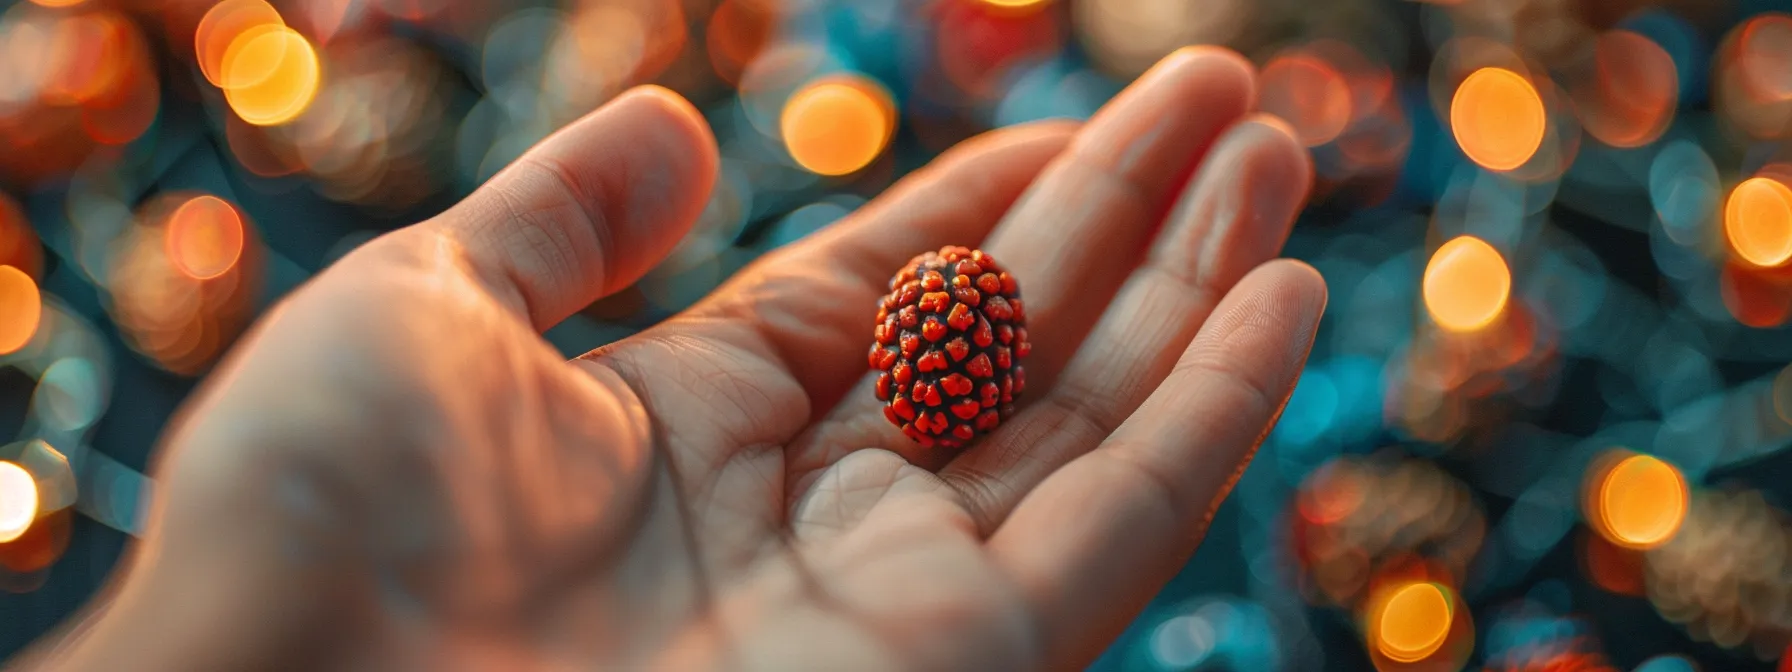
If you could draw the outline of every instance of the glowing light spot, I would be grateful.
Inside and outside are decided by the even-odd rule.
[[[70,16],[57,21],[55,40],[52,45],[51,69],[43,92],[46,99],[57,104],[87,105],[118,97],[127,81],[127,67],[137,55],[131,53],[130,34],[125,20],[107,12],[87,12]]]
[[[1042,7],[1047,4],[1050,0],[980,0],[985,4],[995,7],[1006,9],[1029,9]]]
[[[0,266],[0,355],[16,352],[30,342],[40,323],[42,310],[42,302],[38,287],[33,279],[22,271],[12,266]]]
[[[1433,255],[1424,273],[1422,291],[1425,305],[1433,320],[1446,329],[1454,331],[1471,331],[1487,326],[1501,315],[1509,299],[1512,281],[1509,268],[1500,253],[1481,239],[1470,236],[1461,236],[1446,243]]]
[[[11,542],[21,537],[36,519],[39,499],[36,483],[30,473],[16,463],[0,460],[0,543]]]
[[[221,276],[234,267],[243,252],[244,242],[243,222],[237,210],[227,202],[212,196],[199,196],[186,202],[171,214],[165,232],[165,243],[168,257],[178,270],[194,279],[205,280]]]
[[[223,66],[230,47],[237,39],[253,29],[264,27],[282,27],[286,24],[278,11],[264,0],[223,0],[206,12],[195,30],[195,54],[202,73],[207,80],[215,86],[223,86]]]
[[[1769,177],[1756,177],[1744,181],[1733,190],[1725,206],[1724,229],[1732,249],[1745,261],[1758,267],[1773,267],[1782,265],[1792,258],[1792,190],[1782,183]]]
[[[1643,557],[1639,551],[1616,546],[1599,534],[1582,534],[1582,564],[1587,576],[1594,584],[1611,593],[1630,596],[1641,596],[1645,595]]]
[[[15,201],[0,193],[0,265],[17,267],[28,275],[35,276],[41,262],[41,248],[34,230]]]
[[[1738,322],[1747,326],[1760,329],[1778,327],[1792,318],[1792,288],[1787,287],[1784,282],[1770,276],[1770,272],[1733,261],[1724,264],[1720,277],[1720,295],[1725,307]]]
[[[733,84],[738,83],[743,69],[753,62],[760,52],[773,42],[787,10],[783,5],[783,0],[723,0],[712,13],[705,34],[707,49],[714,70],[724,81]]]
[[[1439,585],[1428,582],[1417,582],[1394,589],[1376,612],[1371,627],[1371,636],[1379,652],[1388,658],[1397,662],[1409,663],[1423,660],[1439,650],[1444,644],[1450,631],[1453,615],[1449,597]]]
[[[1504,68],[1487,67],[1470,74],[1459,86],[1450,105],[1450,123],[1458,144],[1471,160],[1490,170],[1507,171],[1523,165],[1537,152],[1545,135],[1547,122],[1545,109],[1537,88],[1523,76]]]
[[[215,86],[223,86],[223,67],[226,55],[231,45],[246,33],[266,27],[285,27],[285,20],[274,7],[263,0],[224,0],[212,6],[202,17],[194,32],[194,51],[197,64],[206,80]]]
[[[232,43],[223,61],[221,78],[227,101],[242,119],[252,124],[266,126],[289,122],[303,112],[315,98],[320,84],[320,70],[316,51],[304,37],[290,29],[279,27],[248,31]]]
[[[1792,98],[1792,80],[1788,80],[1785,75],[1792,66],[1792,16],[1779,13],[1765,13],[1750,19],[1740,30],[1736,64],[1750,92],[1761,102]]]
[[[896,113],[887,95],[873,83],[859,77],[841,77],[821,80],[804,87],[792,96],[783,109],[780,128],[785,145],[791,156],[799,165],[818,174],[836,176],[849,174],[862,169],[881,154],[894,131]]]
[[[1633,455],[1614,465],[1601,482],[1596,501],[1599,529],[1613,544],[1634,549],[1648,549],[1666,543],[1677,533],[1685,519],[1689,504],[1688,487],[1679,470],[1664,461],[1649,455]]]
[[[70,7],[78,5],[86,0],[30,0],[35,4],[42,6],[55,8],[60,7]]]
[[[1261,110],[1287,121],[1305,146],[1316,147],[1331,142],[1343,132],[1352,117],[1352,93],[1343,75],[1329,63],[1311,55],[1295,54],[1277,57],[1265,66],[1261,73],[1259,103]]]
[[[1601,34],[1595,45],[1595,78],[1576,97],[1581,109],[1584,128],[1598,140],[1614,147],[1638,147],[1657,139],[1671,122],[1679,90],[1679,83],[1673,59],[1663,48],[1648,38],[1634,32],[1619,30]]]
[[[1316,525],[1331,525],[1344,520],[1357,511],[1367,498],[1369,487],[1368,479],[1355,469],[1334,462],[1321,467],[1308,482],[1297,497],[1297,508],[1303,518]]]

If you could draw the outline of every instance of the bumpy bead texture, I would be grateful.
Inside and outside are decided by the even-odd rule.
[[[1015,278],[984,252],[960,247],[948,247],[913,258],[890,282],[890,293],[879,303],[869,364],[878,373],[874,389],[888,419],[922,447],[959,448],[993,429],[1013,414],[1013,402],[1026,386],[1021,360],[1030,350],[1025,323],[1025,314]]]

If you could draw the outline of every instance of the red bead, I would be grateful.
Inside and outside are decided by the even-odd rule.
[[[979,250],[951,246],[916,256],[889,281],[890,292],[880,300],[871,335],[876,344],[867,359],[878,372],[873,387],[886,419],[923,448],[956,449],[995,429],[1012,411],[1012,401],[1026,386],[1019,361],[1030,352],[1017,282],[996,260]]]

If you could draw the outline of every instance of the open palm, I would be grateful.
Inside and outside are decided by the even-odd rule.
[[[717,167],[713,139],[689,105],[658,89],[637,90],[554,136],[448,213],[366,244],[281,304],[231,356],[173,427],[157,470],[163,488],[146,537],[101,605],[25,660],[99,669],[490,668],[1014,669],[1080,666],[1098,653],[1195,549],[1210,516],[1281,407],[1303,362],[1326,295],[1313,270],[1275,257],[1312,180],[1306,152],[1276,122],[1250,117],[1255,75],[1239,57],[1210,49],[1174,54],[1081,127],[1052,122],[1005,129],[964,143],[843,222],[765,257],[683,315],[566,363],[536,333],[636,279],[676,244],[703,207]],[[1025,295],[1035,346],[1019,414],[958,456],[919,448],[884,420],[870,391],[863,355],[886,278],[916,253],[950,244],[981,247],[1013,270]]]

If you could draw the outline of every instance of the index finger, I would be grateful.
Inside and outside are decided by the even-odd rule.
[[[1306,358],[1327,297],[1324,282],[1313,269],[1297,262],[1278,261],[1257,268],[1230,291],[1167,378],[1104,444],[1060,469],[1029,494],[990,540],[990,549],[1031,602],[1045,631],[1046,659],[1084,660],[1093,657],[1188,559],[1200,541],[1214,512],[1281,411]]]

